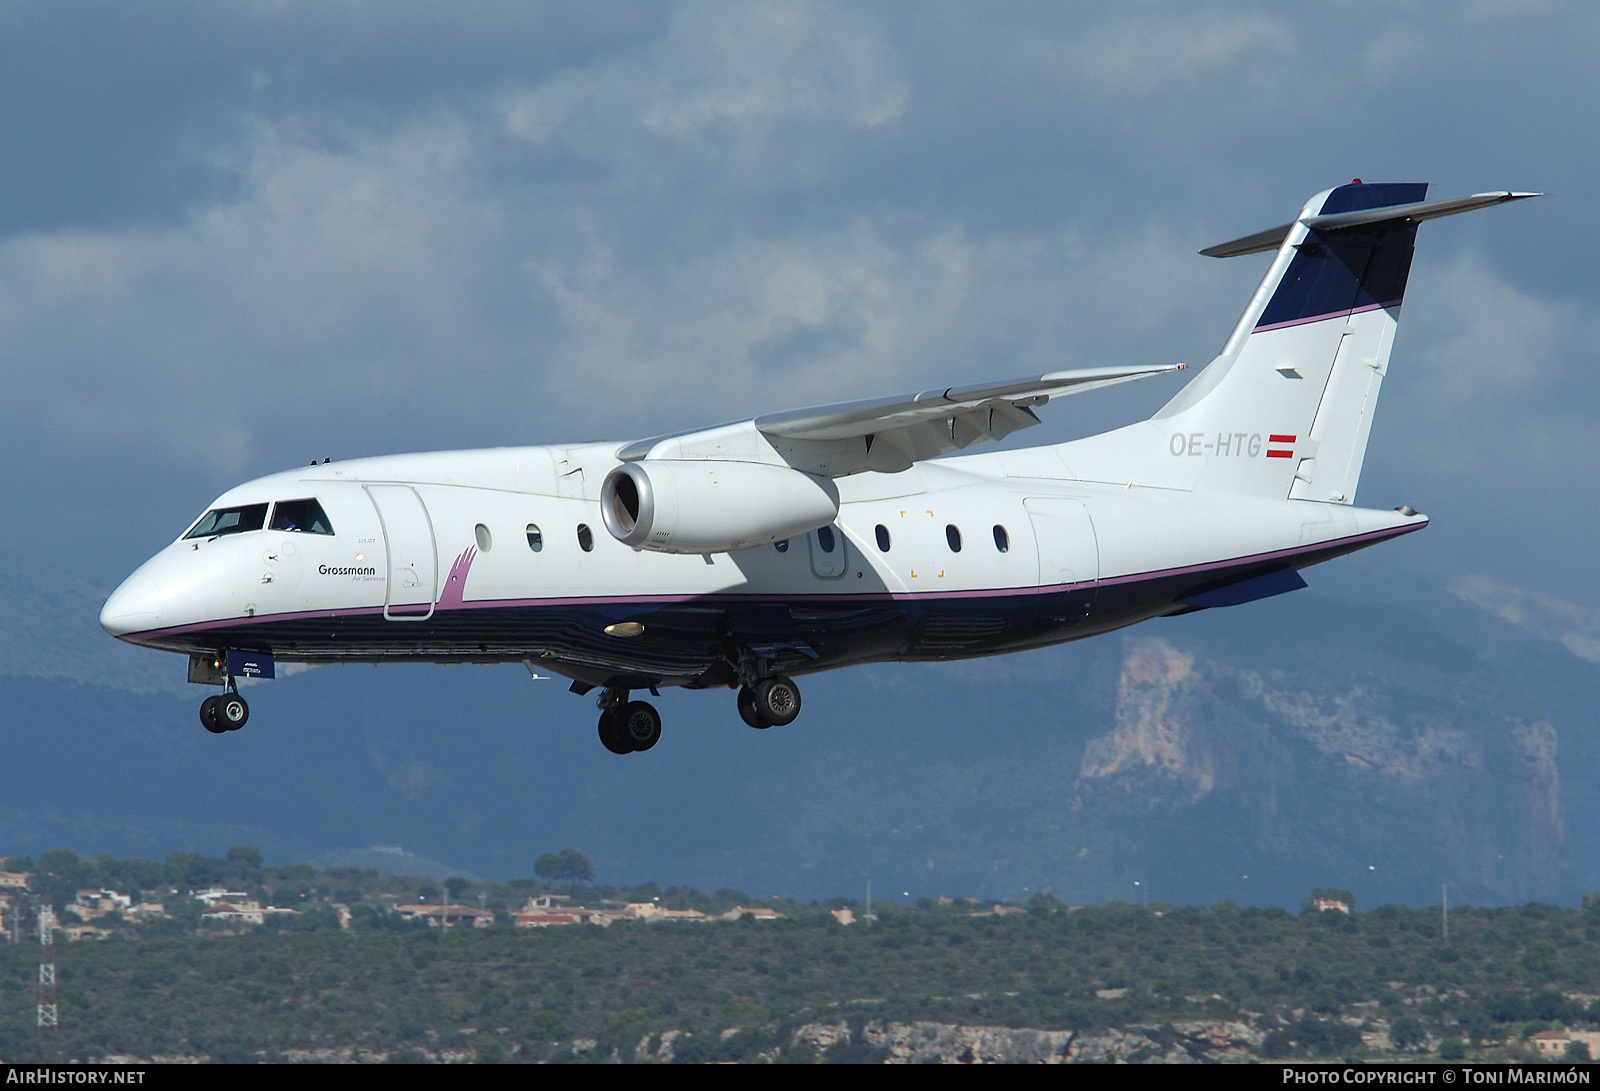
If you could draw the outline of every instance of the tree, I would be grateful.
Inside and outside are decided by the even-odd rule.
[[[1411,1015],[1404,1015],[1395,1019],[1390,1026],[1389,1036],[1394,1046],[1404,1049],[1421,1044],[1425,1039],[1424,1029],[1419,1019]]]
[[[80,857],[72,850],[58,849],[44,852],[39,858],[37,867],[29,882],[30,890],[36,894],[48,889],[53,903],[57,909],[73,899],[77,890],[88,886],[96,876],[95,862]]]
[[[589,881],[595,878],[593,859],[587,854],[573,848],[566,848],[558,852],[547,852],[539,856],[535,862],[535,873],[543,878],[559,881]]]
[[[224,859],[230,866],[230,871],[236,874],[258,870],[263,866],[264,858],[260,850],[251,845],[235,845],[228,849]]]

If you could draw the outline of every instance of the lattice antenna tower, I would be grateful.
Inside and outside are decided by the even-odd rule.
[[[45,891],[38,915],[41,956],[40,961],[37,1012],[37,1035],[40,1039],[58,1031],[58,1008],[53,943],[56,920],[50,900],[49,892]]]

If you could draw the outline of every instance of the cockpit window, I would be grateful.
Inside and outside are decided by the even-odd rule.
[[[223,509],[215,509],[206,513],[184,537],[190,539],[216,536],[260,530],[265,524],[268,505],[263,503]]]
[[[331,524],[317,500],[309,498],[277,502],[274,508],[270,529],[280,531],[292,531],[328,535],[334,534]]]

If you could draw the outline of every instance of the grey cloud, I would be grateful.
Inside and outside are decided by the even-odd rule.
[[[1068,76],[1071,85],[1116,93],[1151,94],[1175,84],[1189,85],[1196,80],[1243,71],[1259,74],[1262,67],[1278,67],[1294,61],[1299,50],[1294,31],[1281,20],[1256,12],[1239,12],[1133,9],[1080,37],[1070,37],[1058,43],[1062,48],[1049,58],[1054,69]]]
[[[1509,184],[1558,191],[1545,202],[1427,225],[1362,488],[1366,503],[1415,502],[1439,517],[1415,555],[1509,579],[1519,566],[1595,594],[1563,542],[1599,531],[1588,496],[1600,289],[1587,274],[1595,227],[1576,212],[1589,188],[1597,15],[1584,8],[1435,4],[1398,9],[1221,4],[1032,7],[680,6],[475,5],[445,17],[429,6],[307,5],[118,9],[120,22],[70,20],[53,5],[10,7],[1,17],[0,115],[13,147],[37,149],[0,167],[0,351],[6,394],[0,450],[15,470],[4,494],[17,519],[91,566],[107,553],[90,530],[115,514],[135,535],[118,567],[235,480],[316,455],[648,434],[748,412],[1042,368],[1176,358],[1200,364],[1219,346],[1264,267],[1255,259],[1210,263],[1193,250],[1285,219],[1307,194],[1353,175],[1433,179],[1444,194]],[[1020,442],[1096,429],[1163,397],[1132,389],[1071,401]],[[1540,524],[1503,518],[1513,502],[1538,506]]]

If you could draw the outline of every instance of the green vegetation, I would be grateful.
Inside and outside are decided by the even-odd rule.
[[[540,877],[558,881],[578,880],[585,881],[594,879],[594,868],[592,859],[586,854],[573,848],[567,848],[557,852],[548,852],[540,855],[535,862],[535,873]]]
[[[110,940],[56,945],[62,1031],[41,1045],[33,1036],[37,943],[0,944],[0,1054],[6,1061],[190,1055],[220,1060],[286,1059],[329,1050],[407,1059],[502,1061],[711,1060],[872,1060],[887,1056],[862,1028],[910,1021],[1074,1031],[1090,1037],[1118,1027],[1149,1040],[1135,1060],[1178,1047],[1200,1053],[1193,1024],[1241,1024],[1255,1044],[1207,1053],[1211,1059],[1459,1055],[1471,1059],[1529,1056],[1528,1035],[1546,1028],[1591,1025],[1590,1004],[1600,992],[1600,898],[1575,911],[1545,904],[1503,909],[1451,908],[1449,945],[1442,943],[1438,910],[1385,906],[1362,913],[1119,904],[1072,910],[1046,895],[1001,915],[969,903],[875,904],[876,923],[842,925],[830,911],[856,903],[756,902],[735,891],[564,886],[576,901],[651,900],[674,907],[770,906],[783,919],[516,929],[504,911],[495,927],[438,929],[399,920],[391,906],[420,896],[430,884],[348,869],[264,868],[255,852],[242,846],[221,859],[176,854],[163,863],[47,853],[34,862],[37,888],[122,887],[165,897],[173,916],[145,924],[113,921]],[[221,882],[303,911],[264,927],[202,926],[184,890]],[[475,904],[515,908],[530,894],[558,890],[537,879],[503,884],[466,884],[452,894]],[[806,1024],[847,1025],[850,1040],[819,1048],[794,1032]],[[352,906],[351,928],[340,930],[333,902]]]

